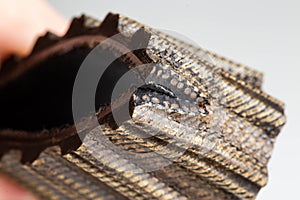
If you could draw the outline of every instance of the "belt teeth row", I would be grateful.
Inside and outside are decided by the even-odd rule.
[[[186,43],[173,37],[160,32],[148,27],[144,28],[151,33],[151,36],[147,51],[148,55],[160,66],[171,69],[182,78],[186,80],[182,86],[182,93],[186,87],[188,91],[192,91],[197,92],[195,96],[201,94],[206,97],[210,97],[214,98],[218,108],[216,113],[224,117],[222,123],[218,122],[219,130],[217,134],[221,135],[222,139],[214,139],[219,141],[219,146],[213,151],[208,153],[205,157],[214,161],[224,167],[247,179],[261,187],[265,185],[267,181],[267,172],[266,165],[271,155],[275,138],[285,123],[286,119],[283,113],[284,105],[282,102],[262,92],[261,87],[263,76],[260,72],[251,69],[243,65],[236,63],[216,54]],[[121,16],[119,25],[120,29],[130,35],[144,25],[137,22],[126,17]],[[163,73],[156,73],[163,79],[167,79],[166,81],[170,87],[179,85],[178,81],[168,80],[168,75],[163,76]],[[193,153],[198,151],[192,148]],[[159,110],[163,107],[155,107]],[[244,167],[239,168],[243,163]],[[227,192],[231,188],[226,188]]]

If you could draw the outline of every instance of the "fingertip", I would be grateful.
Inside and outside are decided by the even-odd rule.
[[[0,23],[0,42],[1,46],[0,53],[0,60],[2,57],[2,60],[10,54],[14,53],[23,56],[27,55],[31,50],[35,42],[39,36],[43,35],[46,31],[50,31],[58,35],[63,35],[66,31],[69,25],[68,20],[61,15],[54,9],[47,2],[43,0],[29,0],[25,1],[11,0],[10,2],[5,4],[4,8],[6,11],[0,13],[2,20]],[[0,1],[0,7],[4,4]]]
[[[0,199],[3,200],[36,200],[37,198],[33,196],[30,192],[27,191],[23,188],[19,186],[8,178],[0,174]]]

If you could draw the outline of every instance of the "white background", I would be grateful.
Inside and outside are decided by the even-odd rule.
[[[297,126],[300,122],[297,118],[300,114],[300,97],[299,93],[300,79],[300,63],[299,59],[300,31],[300,1],[294,0],[279,1],[275,0],[250,1],[232,0],[221,1],[211,0],[188,0],[154,0],[150,1],[126,0],[115,0],[105,1],[95,0],[91,1],[67,0],[48,0],[53,6],[68,18],[84,13],[102,19],[110,11],[123,14],[155,28],[170,30],[180,33],[197,42],[200,46],[226,56],[261,71],[265,74],[264,85],[264,90],[286,103],[286,112],[288,119],[288,123],[278,138],[272,158],[269,164],[269,184],[258,194],[258,199],[263,200],[284,199],[291,200],[298,199],[300,176],[298,171],[300,167],[300,136]]]

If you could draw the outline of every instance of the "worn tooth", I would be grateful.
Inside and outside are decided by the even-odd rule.
[[[119,16],[120,15],[116,14],[109,13],[105,18],[98,29],[100,30],[102,34],[108,37],[110,37],[114,35],[119,33],[118,28],[119,20]]]
[[[75,135],[67,139],[60,143],[61,153],[63,155],[65,155],[73,151],[78,149],[81,146],[82,142],[81,138],[77,135]]]
[[[22,153],[21,162],[23,164],[27,163],[31,163],[38,158],[41,152],[45,150],[45,148],[43,147],[34,147],[36,148],[22,149]]]
[[[141,28],[135,32],[131,38],[130,44],[129,45],[130,49],[132,49],[135,55],[141,59],[144,63],[149,63],[153,62],[151,58],[148,55],[146,51],[146,47],[147,47],[150,40],[151,34],[142,27],[143,28]]]
[[[58,42],[60,38],[58,36],[53,33],[49,32],[48,32],[43,36],[39,37],[36,42],[35,45],[32,50],[31,54],[33,54],[45,49]]]
[[[82,16],[78,18],[74,18],[71,23],[67,32],[64,36],[64,38],[68,38],[82,34],[85,30],[85,25],[84,27],[85,19],[85,15],[82,15]]]
[[[143,27],[141,28],[133,34],[132,38],[131,39],[130,45],[129,46],[134,50],[140,49],[144,48],[143,49],[147,47],[150,39],[151,35],[149,32],[145,31],[145,30]]]

